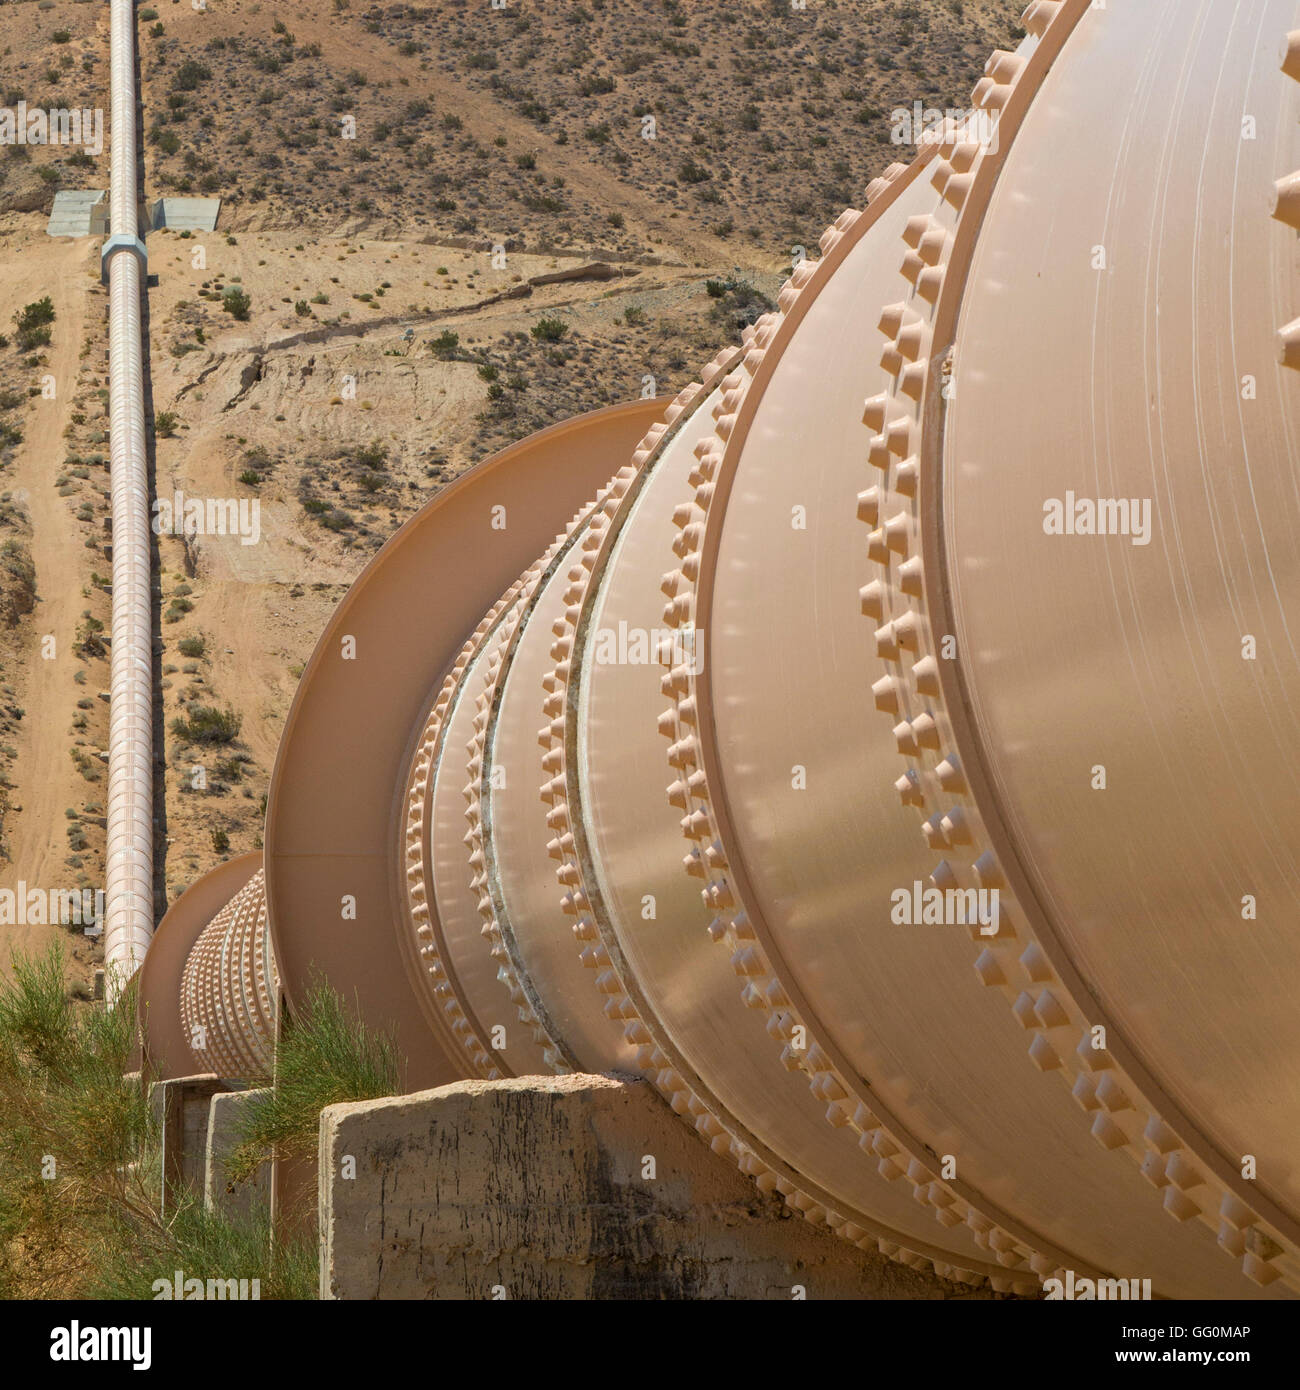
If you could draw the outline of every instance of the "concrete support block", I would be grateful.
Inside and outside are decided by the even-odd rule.
[[[247,1182],[236,1184],[228,1177],[225,1161],[241,1141],[239,1131],[241,1119],[254,1099],[268,1093],[264,1089],[213,1094],[210,1101],[206,1140],[204,1200],[206,1210],[234,1219],[250,1217],[257,1208],[269,1212],[270,1200],[271,1165],[269,1160],[258,1168],[256,1175]]]
[[[204,1192],[209,1109],[212,1096],[227,1089],[226,1083],[212,1073],[151,1083],[149,1094],[151,1110],[161,1132],[162,1148],[162,1209],[169,1210],[182,1190],[187,1189],[196,1196]]]
[[[804,1221],[708,1150],[644,1081],[589,1075],[464,1082],[403,1097],[332,1106],[322,1112],[319,1189],[322,1298],[672,1299],[970,1298],[972,1292],[868,1254]]]

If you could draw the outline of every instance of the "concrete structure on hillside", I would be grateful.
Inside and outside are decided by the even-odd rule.
[[[109,207],[105,190],[61,190],[56,192],[47,228],[47,235],[75,237],[94,235],[104,237],[110,233]],[[176,197],[155,200],[149,208],[137,210],[139,228],[145,231],[163,229],[201,231],[215,230],[220,215],[221,199]]]
[[[221,198],[169,197],[155,200],[150,207],[148,225],[150,230],[163,229],[201,231],[215,231],[220,214]]]
[[[110,230],[107,196],[105,190],[59,190],[55,194],[47,229],[47,235],[72,237],[91,236],[107,236]]]
[[[164,1077],[219,1070],[271,1047],[270,955],[291,1014],[318,973],[400,1047],[408,1092],[530,1075],[639,1072],[715,1156],[843,1240],[951,1282],[1031,1294],[1049,1277],[1150,1277],[1157,1295],[1279,1299],[1300,1292],[1300,1052],[1297,822],[1300,563],[1300,47],[1293,0],[1156,0],[1094,8],[1085,0],[1034,0],[1018,50],[994,54],[966,112],[950,113],[826,232],[767,314],[668,405],[645,401],[566,422],[507,449],[452,483],[391,539],[336,610],[301,680],[275,763],[262,854],[195,884],[163,921],[141,972],[148,1066]],[[377,1166],[325,1223],[341,1292],[386,1292],[342,1271],[389,1161],[421,1200],[438,1185],[436,1144],[383,1156],[389,1126],[443,1100],[424,1095],[326,1116],[326,1162],[339,1134]],[[472,1149],[487,1124],[517,1138],[519,1119],[496,1090],[443,1107]],[[573,1157],[560,1146],[527,1156],[562,1186]],[[545,1292],[545,1274],[514,1259],[505,1281]],[[553,1292],[592,1295],[566,1263]],[[447,1252],[431,1232],[423,1267],[443,1270]]]

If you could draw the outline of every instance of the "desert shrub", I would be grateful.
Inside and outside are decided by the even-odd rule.
[[[531,335],[535,340],[550,343],[556,343],[560,341],[567,335],[568,327],[562,320],[554,317],[543,317],[531,329]]]
[[[18,330],[21,347],[23,334],[34,333],[52,324],[56,316],[52,300],[48,295],[39,300],[29,303],[14,315],[14,321]],[[48,331],[43,341],[48,343],[49,337]]]
[[[172,733],[185,742],[205,744],[229,744],[237,737],[242,726],[242,716],[230,708],[220,709],[212,706],[194,705],[188,710],[187,715],[173,720],[171,726]]]
[[[8,627],[14,627],[21,618],[34,610],[37,594],[35,565],[26,549],[13,537],[0,544],[0,620]]]
[[[765,313],[775,309],[773,301],[747,281],[733,277],[722,282],[706,281],[706,287],[711,296],[720,301],[711,308],[711,315],[716,322],[728,325],[735,329],[741,329],[752,324]]]
[[[453,360],[459,348],[459,335],[451,330],[445,330],[430,341],[430,349],[436,357],[442,360]]]
[[[87,614],[78,628],[74,648],[75,653],[84,659],[101,658],[107,655],[108,648],[103,638],[104,625],[102,621]]]
[[[16,341],[20,351],[30,352],[39,347],[49,346],[52,336],[51,329],[47,326],[42,326],[22,329],[18,333]]]
[[[211,70],[204,64],[194,59],[189,59],[180,65],[173,80],[173,87],[176,91],[185,92],[196,90],[201,83],[211,78]]]
[[[93,1006],[73,997],[59,946],[40,957],[15,953],[8,974],[0,978],[0,1298],[153,1298],[156,1279],[171,1281],[178,1267],[190,1278],[258,1278],[262,1299],[315,1298],[318,1280],[315,1237],[270,1241],[269,1217],[263,1209],[238,1222],[204,1212],[201,1197],[174,1188],[165,1213],[161,1205],[162,1138],[133,1060],[136,1032],[135,989],[129,984],[112,1007]],[[336,1085],[356,1084],[356,1072],[334,1064],[343,1072]],[[317,1055],[331,1059],[329,1047],[320,1047]],[[57,1156],[51,1178],[47,1155]]]
[[[247,321],[250,315],[251,305],[251,298],[240,286],[229,286],[222,292],[222,308],[238,321]]]

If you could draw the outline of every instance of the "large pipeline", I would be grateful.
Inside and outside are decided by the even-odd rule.
[[[111,234],[103,246],[102,265],[109,289],[109,379],[112,557],[109,779],[107,811],[106,896],[103,940],[108,998],[114,997],[143,961],[153,933],[153,871],[151,533],[144,408],[142,298],[146,268],[145,250],[137,226],[135,19],[134,0],[111,0]]]
[[[1300,300],[1300,37],[1295,0],[1034,1],[1020,48],[991,57],[972,110],[889,171],[825,235],[767,315],[652,422],[644,405],[572,420],[505,451],[451,485],[387,544],[338,608],[302,678],[277,757],[267,818],[264,884],[248,862],[192,889],[165,920],[143,971],[151,1066],[174,1074],[270,1047],[255,940],[262,893],[284,995],[294,1008],[318,973],[401,1045],[409,1089],[473,1077],[639,1068],[714,1151],[842,1238],[958,1280],[1030,1293],[1047,1277],[1150,1278],[1158,1295],[1291,1299],[1300,1289],[1300,1017],[1297,1013],[1300,786],[1300,394],[1293,317]],[[238,885],[238,907],[207,927]]]

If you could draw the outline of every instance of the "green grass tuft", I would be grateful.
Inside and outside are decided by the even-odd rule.
[[[240,1143],[228,1161],[227,1170],[236,1181],[248,1180],[269,1150],[284,1160],[315,1155],[318,1142],[320,1112],[326,1105],[390,1096],[400,1089],[396,1047],[390,1037],[372,1032],[347,1012],[339,996],[318,979],[310,989],[303,1010],[282,1031],[276,1056],[274,1087],[251,1101],[240,1127]]]

